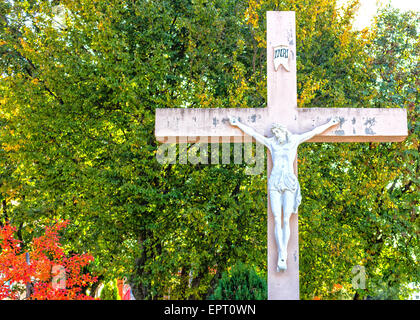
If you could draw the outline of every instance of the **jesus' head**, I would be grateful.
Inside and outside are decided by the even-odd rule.
[[[290,132],[282,125],[276,123],[272,125],[271,131],[274,135],[276,139],[279,143],[283,143],[288,141],[289,139]]]

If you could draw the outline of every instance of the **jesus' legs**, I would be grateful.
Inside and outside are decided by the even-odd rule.
[[[282,225],[282,194],[275,190],[270,190],[270,199],[271,207],[273,214],[275,222],[275,237],[278,253],[277,271],[286,270],[286,261],[284,257],[284,253],[287,249],[287,245],[285,248],[283,238],[284,240]],[[286,255],[287,258],[287,252]]]
[[[281,242],[282,240],[282,246],[284,249],[283,253],[282,260],[284,260],[286,265],[287,255],[287,248],[290,236],[290,218],[293,212],[294,200],[295,195],[291,192],[287,190],[285,190],[282,195],[283,220],[282,237]]]

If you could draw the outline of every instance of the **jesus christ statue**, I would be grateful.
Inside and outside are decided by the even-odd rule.
[[[274,216],[275,226],[275,238],[278,251],[277,271],[287,270],[287,247],[290,235],[290,230],[289,221],[292,214],[297,212],[299,206],[301,201],[301,195],[299,183],[294,171],[294,162],[297,152],[298,145],[325,131],[329,128],[339,123],[338,118],[333,118],[326,123],[308,132],[300,134],[293,134],[283,126],[278,124],[273,124],[271,131],[275,136],[268,138],[258,133],[253,129],[240,122],[235,117],[231,117],[230,120],[231,125],[236,126],[249,135],[253,137],[256,141],[265,145],[269,150],[271,154],[273,166],[268,183],[268,190],[270,198],[271,208]],[[282,209],[283,211],[283,220],[282,217]]]

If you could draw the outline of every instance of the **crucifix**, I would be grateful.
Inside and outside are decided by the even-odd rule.
[[[251,142],[256,138],[282,135],[275,128],[291,133],[297,137],[305,137],[301,142],[396,142],[403,141],[407,135],[407,115],[405,109],[393,108],[388,109],[370,108],[297,108],[295,11],[277,12],[268,10],[267,15],[267,108],[174,108],[156,109],[155,134],[158,141],[162,143],[185,143],[208,142],[212,143]],[[295,300],[299,299],[299,258],[298,235],[298,214],[293,214],[287,217],[288,229],[286,248],[278,249],[285,244],[276,237],[275,224],[269,192],[268,191],[267,239],[268,299]],[[273,189],[270,185],[270,176],[273,167],[272,154],[267,161],[268,190]],[[294,174],[297,177],[297,154],[294,150],[293,168]],[[272,131],[272,123],[276,125]],[[301,202],[295,199],[293,203]],[[269,148],[270,153],[275,151]],[[294,195],[298,196],[295,189]]]

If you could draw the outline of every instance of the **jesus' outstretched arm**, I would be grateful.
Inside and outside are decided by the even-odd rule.
[[[236,126],[242,130],[242,131],[251,136],[258,142],[265,145],[266,147],[270,148],[270,143],[269,139],[255,131],[253,128],[247,126],[240,122],[239,121],[236,117],[230,117],[229,120],[231,125]]]
[[[297,139],[299,144],[306,141],[319,134],[323,133],[323,132],[331,127],[336,125],[340,123],[339,119],[337,118],[331,118],[326,124],[319,126],[312,130],[308,132],[302,133],[304,134],[297,135]]]

